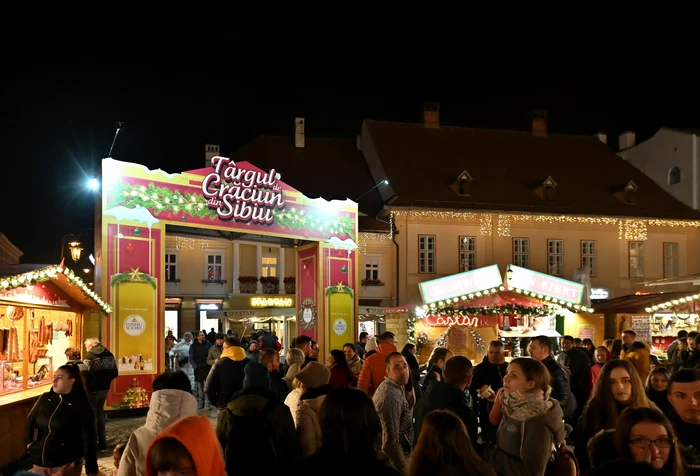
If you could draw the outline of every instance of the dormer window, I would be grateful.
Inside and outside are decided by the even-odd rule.
[[[471,196],[471,187],[473,179],[465,169],[455,180],[451,185],[451,187],[458,195],[463,196]]]
[[[544,201],[554,201],[556,196],[556,188],[558,184],[552,177],[553,176],[548,176],[546,180],[534,187],[534,193]]]
[[[635,181],[630,181],[623,189],[615,193],[616,197],[624,203],[628,204],[633,205],[637,203],[636,199],[636,195],[638,190],[638,186],[633,182]]]

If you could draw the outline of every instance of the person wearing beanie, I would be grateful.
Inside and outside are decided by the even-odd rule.
[[[377,343],[376,339],[374,336],[370,337],[369,337],[365,345],[365,351],[364,358],[365,360],[370,356],[377,352]]]
[[[162,473],[172,474],[225,475],[224,463],[220,447],[216,439],[216,435],[208,418],[197,416],[191,416],[177,421],[158,434],[149,447],[145,462],[146,476],[157,476]]]
[[[272,470],[277,469],[277,464],[289,465],[300,459],[293,419],[289,408],[277,398],[271,390],[271,382],[268,367],[256,362],[250,362],[245,366],[242,390],[236,393],[233,398],[219,414],[216,427],[216,433],[222,448],[226,448],[226,463],[232,466],[226,470],[236,471],[236,465],[250,457],[255,450],[248,447],[253,443],[260,452],[264,452],[263,445],[275,444],[269,453],[274,453],[276,461],[265,461],[266,467]],[[254,428],[250,427],[248,421],[256,421]],[[264,435],[258,433],[270,432]]]
[[[207,365],[212,366],[218,361],[221,356],[223,349],[223,345],[225,337],[223,333],[217,333],[214,345],[210,349],[207,358]]]
[[[297,431],[297,436],[302,457],[307,457],[313,454],[321,447],[320,408],[328,393],[333,389],[329,384],[331,371],[319,362],[311,361],[296,375],[296,379],[300,382],[301,396],[296,415]]]

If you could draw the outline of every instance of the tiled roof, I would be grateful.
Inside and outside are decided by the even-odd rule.
[[[309,198],[319,198],[344,200],[347,198],[355,200],[376,185],[362,154],[357,148],[354,141],[347,139],[322,139],[305,137],[305,148],[295,148],[294,137],[259,136],[235,152],[232,159],[236,161],[246,161],[264,170],[275,169],[280,172],[283,182],[295,188]],[[379,191],[375,189],[363,196],[358,203],[359,210],[373,218],[384,206]]]
[[[547,137],[536,137],[530,132],[491,130],[444,126],[437,129],[426,128],[419,124],[387,122],[366,120],[363,124],[363,144],[374,149],[383,169],[380,179],[386,178],[391,182],[384,198],[396,195],[391,207],[411,207],[427,209],[459,209],[479,211],[503,211],[529,213],[700,220],[700,213],[691,209],[666,192],[652,180],[594,137],[552,134]],[[469,196],[460,196],[449,186],[465,169],[473,180]],[[557,184],[555,200],[545,201],[533,190],[542,184],[550,175]],[[635,205],[626,204],[616,196],[631,180],[638,186]]]

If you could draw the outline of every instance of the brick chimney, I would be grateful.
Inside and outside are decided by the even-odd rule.
[[[634,132],[630,131],[625,131],[619,135],[619,141],[618,143],[620,151],[628,149],[634,147],[636,142],[636,137]]]
[[[439,111],[440,107],[439,103],[435,102],[427,102],[423,104],[423,124],[425,128],[439,128],[440,126]]]
[[[205,144],[205,165],[207,168],[212,167],[212,161],[213,157],[220,155],[220,146],[212,144]]]
[[[532,133],[534,137],[548,137],[547,116],[546,111],[539,110],[535,110],[531,112],[532,129]]]
[[[297,117],[295,120],[295,148],[305,148],[305,122],[304,118]]]

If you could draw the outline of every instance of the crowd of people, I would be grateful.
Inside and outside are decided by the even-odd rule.
[[[273,333],[242,337],[202,332],[173,341],[168,351],[170,369],[155,379],[146,424],[115,450],[118,475],[232,475],[246,470],[253,460],[258,468],[342,474],[412,475],[538,476],[577,474],[576,463],[582,474],[618,474],[623,471],[674,476],[700,474],[700,370],[697,366],[700,340],[697,333],[680,334],[669,350],[670,367],[655,364],[647,346],[631,330],[597,348],[592,341],[564,336],[558,355],[551,337],[532,337],[523,356],[506,363],[503,341],[492,341],[482,362],[474,367],[469,359],[442,347],[434,348],[426,366],[419,365],[414,344],[405,344],[399,352],[395,335],[388,331],[374,338],[362,332],[358,341],[330,351],[324,362],[319,360],[318,345],[307,336],[298,336],[280,358],[282,346]],[[96,357],[108,361],[109,351],[92,348],[84,361],[73,359],[56,371],[52,389],[40,398],[27,421],[27,443],[35,474],[66,475],[97,474],[96,448],[104,443],[104,422],[97,419],[101,390],[117,374],[92,361]],[[217,412],[216,427],[200,412],[209,409]]]

